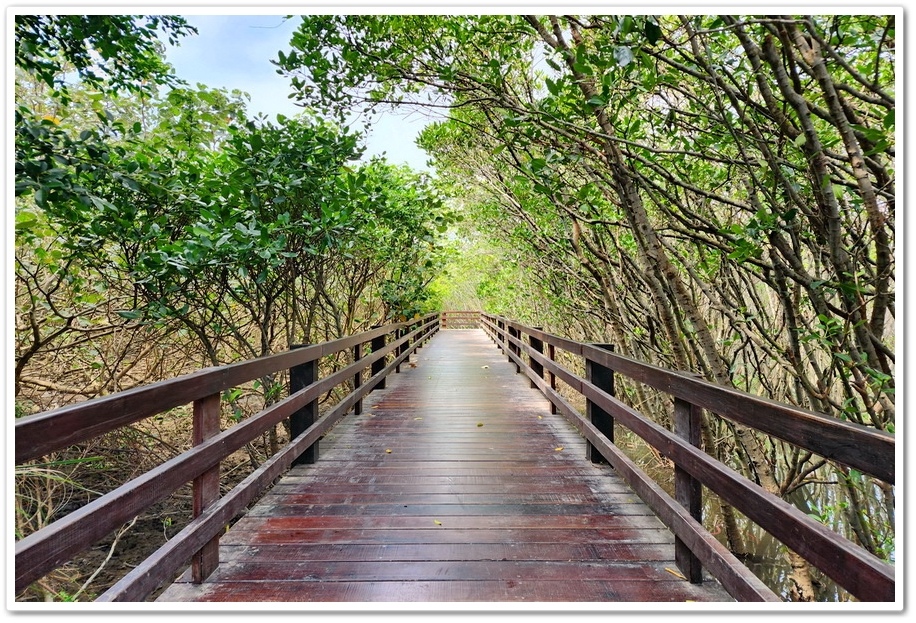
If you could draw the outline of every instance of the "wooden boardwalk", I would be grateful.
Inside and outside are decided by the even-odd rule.
[[[203,585],[190,584],[188,573],[165,591],[157,601],[328,602],[634,602],[732,601],[714,579],[693,586],[675,573],[673,536],[608,466],[595,466],[585,460],[585,441],[558,415],[550,415],[549,403],[479,330],[441,331],[364,403],[364,413],[349,416],[321,441],[318,463],[293,468],[221,541],[220,566]]]

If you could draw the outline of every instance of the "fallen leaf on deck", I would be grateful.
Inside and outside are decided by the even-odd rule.
[[[442,523],[440,521],[436,520],[434,520],[434,524],[437,525],[442,525]]]
[[[421,420],[424,418],[420,417],[415,417],[414,420]]]
[[[385,451],[386,453],[390,453],[393,451],[390,449],[386,449]]]
[[[558,446],[560,447],[556,447],[555,450],[556,451],[558,452],[563,450],[564,449],[563,446]]]
[[[488,365],[484,365],[483,367],[482,365],[482,369],[488,369],[489,367]]]
[[[482,422],[478,422],[477,425],[477,427],[483,427],[484,425],[484,423]]]
[[[686,577],[677,571],[666,567],[665,570],[666,571],[677,577],[681,579],[686,580]]]

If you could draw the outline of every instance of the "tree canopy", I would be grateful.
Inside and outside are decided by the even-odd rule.
[[[292,41],[294,50],[278,59],[305,103],[338,112],[389,104],[447,109],[448,120],[429,126],[420,139],[474,224],[468,238],[492,252],[498,265],[478,277],[478,293],[487,309],[560,329],[593,341],[611,341],[623,353],[677,369],[701,371],[707,378],[888,431],[894,431],[895,16],[882,15],[755,16],[751,15],[487,16],[307,16]],[[738,427],[719,428],[713,419],[707,429],[706,446],[772,491],[786,496],[804,486],[823,461],[808,455],[779,464],[770,453],[774,444]],[[886,552],[874,537],[876,526],[862,509],[862,493],[845,473],[851,530],[875,552]],[[796,568],[793,593],[804,598],[814,593],[810,578]],[[649,400],[641,388],[630,387],[630,400],[641,405]],[[740,534],[728,534],[733,548],[741,550]]]
[[[439,239],[452,218],[428,177],[378,161],[359,163],[361,136],[306,111],[295,117],[247,118],[244,94],[182,84],[166,64],[156,32],[162,29],[171,41],[193,31],[180,16],[17,16],[17,66],[20,72],[17,115],[17,260],[35,297],[51,299],[38,274],[44,271],[78,289],[120,289],[124,296],[113,317],[144,324],[178,321],[198,337],[212,364],[230,357],[263,355],[283,344],[319,339],[418,312],[427,305],[427,287],[440,260]],[[27,354],[19,358],[19,369],[47,343],[35,330]],[[72,85],[63,76],[73,70],[78,75]],[[153,85],[170,86],[160,93]],[[318,322],[319,309],[328,316]]]
[[[478,306],[582,340],[613,343],[623,354],[884,431],[895,431],[895,138],[896,30],[895,15],[360,15],[303,15],[290,47],[274,59],[304,112],[274,119],[248,115],[245,94],[183,83],[166,62],[161,37],[173,43],[195,31],[179,16],[17,15],[15,23],[16,414],[143,383],[163,371],[259,356],[297,344],[321,341],[446,306]],[[894,553],[894,490],[721,419],[710,413],[703,424],[705,449],[774,493],[836,521],[869,550],[886,559]],[[351,115],[392,106],[443,112],[418,139],[436,167],[435,177],[362,156],[363,136],[347,127]],[[622,383],[619,396],[665,422],[670,406],[643,386]],[[787,592],[797,599],[813,599],[818,578],[792,553]],[[728,544],[738,553],[748,552],[738,518],[723,506]],[[279,379],[261,379],[260,404],[276,399]],[[814,500],[823,483],[832,483],[827,506]]]

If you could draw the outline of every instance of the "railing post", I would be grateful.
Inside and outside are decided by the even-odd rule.
[[[614,396],[614,374],[612,370],[586,357],[586,380],[611,396]],[[586,404],[586,417],[612,444],[614,441],[614,418],[599,406],[587,399]],[[592,444],[587,442],[587,457],[591,462],[600,464],[608,462]],[[613,351],[613,345],[605,344],[592,344],[592,346]]]
[[[443,330],[447,328],[447,313],[445,312],[441,312],[440,315],[440,328],[443,329]]]
[[[371,347],[373,354],[385,348],[387,335],[386,333],[371,340]],[[374,376],[383,370],[386,364],[386,357],[383,357],[378,360],[373,362],[371,368],[371,376]],[[386,385],[386,379],[383,377],[375,387],[377,389],[384,389]]]
[[[404,328],[397,328],[394,333],[395,341],[400,340],[405,334]],[[403,344],[396,347],[394,353],[395,360],[402,355],[405,348]],[[395,373],[400,373],[401,366],[399,362],[395,367]]]
[[[317,361],[313,360],[295,366],[290,369],[290,390],[291,395],[305,388],[318,380],[318,368]],[[289,419],[290,423],[290,435],[293,440],[311,426],[317,420],[318,402],[316,398],[292,414]],[[306,449],[297,458],[293,460],[292,465],[312,464],[318,459],[318,442],[316,441],[313,445]],[[291,349],[306,347],[307,343],[300,345],[291,345]]]
[[[519,347],[510,341],[507,340],[509,353],[515,354],[516,356],[520,356],[520,347]],[[515,328],[510,326],[508,329],[509,336],[516,339],[520,339],[520,331]],[[522,370],[520,366],[517,362],[515,365],[516,369],[516,373],[518,373]],[[511,357],[508,357],[509,361],[513,361]]]
[[[696,447],[701,447],[702,409],[682,399],[674,397],[674,433]],[[680,467],[675,465],[674,483],[676,501],[687,510],[692,517],[702,523],[702,488],[701,483]],[[675,542],[675,562],[679,569],[690,582],[697,584],[702,582],[702,566],[699,560],[677,536]]]
[[[193,402],[193,420],[192,443],[197,446],[220,432],[220,394],[216,393]],[[194,479],[192,490],[194,519],[198,517],[220,497],[220,468],[218,464]],[[216,536],[192,556],[192,583],[202,583],[219,565],[219,536]]]
[[[554,344],[548,344],[547,353],[548,358],[555,363],[556,352]],[[555,393],[557,388],[556,380],[556,376],[551,370],[550,375],[550,387]],[[558,411],[557,407],[552,400],[550,403],[551,414],[557,414]]]
[[[362,384],[363,371],[360,367],[356,372],[353,379],[354,391],[358,391]],[[352,349],[354,363],[358,363],[362,357],[362,344],[356,344]],[[354,405],[354,414],[358,415],[362,413],[362,399],[358,399]]]
[[[505,323],[501,320],[497,320],[496,324],[498,329],[497,334],[497,339],[500,343],[496,345],[502,350],[504,350],[505,340]]]
[[[529,355],[529,364],[534,374],[543,379],[544,377],[544,365],[538,361],[533,357]],[[529,334],[529,344],[534,351],[542,355],[544,351],[543,347],[544,345],[541,339]],[[530,384],[531,388],[537,388],[537,384],[532,380]],[[542,327],[534,327],[538,330],[542,330]]]

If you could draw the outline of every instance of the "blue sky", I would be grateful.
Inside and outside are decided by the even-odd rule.
[[[176,75],[192,84],[201,83],[213,88],[239,89],[250,94],[249,114],[265,113],[273,119],[278,112],[289,116],[301,110],[288,97],[291,91],[288,80],[277,73],[270,60],[276,58],[278,50],[288,50],[291,35],[298,26],[299,18],[285,19],[283,15],[250,14],[246,15],[200,14],[184,13],[188,22],[197,28],[198,34],[182,38],[179,47],[167,46],[166,57],[175,68]],[[418,170],[428,170],[425,153],[414,144],[414,139],[425,123],[423,116],[416,112],[412,114],[391,112],[378,119],[367,137],[367,157],[385,152],[389,161],[399,164],[405,163]]]

